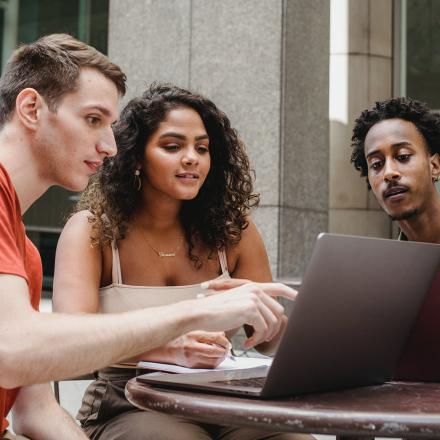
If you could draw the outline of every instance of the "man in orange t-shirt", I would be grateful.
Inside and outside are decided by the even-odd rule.
[[[41,260],[38,251],[25,234],[20,207],[19,201],[8,174],[4,168],[0,163],[0,223],[2,226],[0,230],[0,272],[12,274],[22,277],[26,280],[29,287],[30,299],[33,308],[38,311],[40,298],[42,281],[42,273]],[[7,414],[10,410],[19,392],[18,388],[7,390],[0,388],[0,414]],[[7,420],[2,416],[2,424],[0,432],[4,432],[7,427]]]
[[[197,301],[188,301],[163,307],[139,310],[121,314],[87,315],[40,314],[36,311],[41,287],[41,264],[35,249],[25,237],[21,216],[51,185],[59,185],[74,191],[81,191],[87,186],[88,180],[105,159],[117,154],[112,125],[116,121],[119,96],[125,93],[125,75],[101,53],[65,34],[47,36],[29,45],[23,45],[13,53],[4,70],[0,82],[0,402],[1,437],[5,439],[17,438],[7,431],[6,417],[12,406],[14,431],[34,440],[83,440],[87,437],[55,400],[48,381],[67,379],[99,369],[153,349],[194,330],[224,331],[248,324],[254,328],[254,334],[246,341],[245,346],[256,345],[272,338],[280,328],[283,309],[271,296],[283,296],[293,299],[297,293],[282,285],[249,283],[239,280],[216,281],[216,289],[232,289]]]

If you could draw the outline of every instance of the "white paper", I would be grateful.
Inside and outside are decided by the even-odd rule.
[[[139,362],[138,367],[175,373],[194,373],[208,371],[230,370],[252,368],[264,366],[270,367],[273,358],[253,358],[235,357],[235,362],[228,358],[226,358],[216,369],[204,369],[188,368],[171,364],[167,364],[143,361]]]

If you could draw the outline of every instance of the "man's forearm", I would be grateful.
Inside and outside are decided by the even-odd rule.
[[[17,317],[7,322],[3,321],[0,325],[1,335],[8,335],[0,340],[0,386],[7,388],[70,378],[93,371],[157,347],[188,332],[197,328],[198,314],[187,302],[170,306],[141,310],[114,315],[74,315],[29,313],[21,322]]]
[[[69,414],[62,408],[58,404],[58,408],[54,407],[50,416],[43,425],[39,423],[38,425],[30,426],[25,430],[20,433],[33,440],[88,440],[89,438],[85,433],[75,422]]]
[[[21,388],[16,401],[13,407],[13,427],[15,432],[35,440],[84,440],[88,439],[87,435],[82,431],[72,418],[65,410],[61,408],[55,400],[50,384],[46,383]]]
[[[245,324],[251,325],[254,330],[252,337],[245,342],[245,346],[256,345],[273,338],[279,332],[283,307],[269,296],[283,296],[293,299],[297,293],[282,285],[249,283],[228,291],[199,300],[185,301],[167,306],[140,310],[119,314],[88,315],[40,314],[31,308],[26,292],[10,296],[7,286],[0,285],[0,334],[0,386],[8,388],[69,378],[90,372],[153,349],[194,330],[203,330],[209,332],[226,331]]]

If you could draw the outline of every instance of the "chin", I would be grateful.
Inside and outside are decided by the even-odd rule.
[[[196,193],[187,194],[189,193],[181,194],[179,194],[177,198],[180,200],[184,201],[185,200],[193,200],[198,194],[198,192]]]
[[[402,211],[395,213],[388,213],[389,217],[394,221],[405,221],[410,219],[416,216],[418,212],[418,208],[414,208],[412,209],[402,210]]]
[[[75,192],[80,192],[86,189],[86,188],[88,184],[89,180],[87,177],[87,180],[80,180],[67,182],[63,182],[63,183],[59,185],[61,186],[68,190]]]

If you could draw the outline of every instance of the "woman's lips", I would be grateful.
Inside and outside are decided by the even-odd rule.
[[[194,173],[182,173],[175,176],[180,180],[186,182],[195,182],[198,180],[199,176],[198,174]]]

